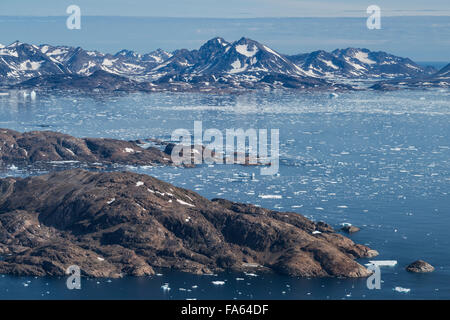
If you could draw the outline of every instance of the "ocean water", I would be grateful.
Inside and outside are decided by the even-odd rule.
[[[59,131],[80,137],[108,137],[124,139],[160,138],[169,140],[173,129],[184,128],[193,131],[194,121],[203,121],[203,129],[251,128],[280,130],[280,168],[278,176],[261,176],[259,168],[236,165],[204,165],[191,169],[156,167],[126,167],[121,169],[149,174],[178,186],[191,189],[208,198],[222,197],[230,200],[251,203],[278,210],[298,212],[314,220],[324,220],[338,229],[342,223],[350,223],[361,228],[360,232],[350,236],[355,242],[365,244],[380,252],[376,260],[397,260],[397,266],[381,268],[381,290],[368,290],[365,279],[302,279],[277,275],[219,274],[212,276],[199,276],[160,270],[161,276],[117,279],[82,279],[82,290],[67,290],[64,278],[43,278],[0,276],[0,299],[69,299],[73,298],[96,299],[301,299],[450,299],[450,293],[450,194],[450,92],[446,90],[406,91],[383,93],[366,91],[343,93],[333,99],[326,93],[258,92],[238,95],[184,94],[173,93],[114,95],[67,95],[63,93],[41,94],[33,101],[17,92],[11,92],[9,96],[0,96],[0,127],[22,131],[37,130]],[[410,274],[404,270],[406,264],[421,258],[435,266],[436,271],[430,274]],[[0,176],[25,176],[44,172],[12,167],[1,169]],[[408,293],[398,292],[395,287],[411,289]],[[219,286],[212,281],[224,281]]]

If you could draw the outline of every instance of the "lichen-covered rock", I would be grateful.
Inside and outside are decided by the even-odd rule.
[[[83,274],[95,277],[118,277],[124,275],[140,276],[154,273],[156,268],[166,268],[199,274],[226,270],[239,271],[273,271],[289,275],[321,277],[329,276],[362,277],[370,275],[370,271],[356,262],[355,258],[375,256],[376,252],[337,233],[326,223],[311,221],[298,213],[280,212],[220,199],[208,200],[189,190],[179,188],[149,176],[126,172],[107,172],[97,173],[76,169],[28,178],[10,178],[0,179],[0,253],[3,258],[0,262],[0,272],[19,275],[63,275],[69,265],[79,265]]]

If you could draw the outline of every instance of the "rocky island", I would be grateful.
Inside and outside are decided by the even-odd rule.
[[[417,273],[427,273],[432,272],[436,269],[430,264],[422,260],[416,260],[407,266],[406,269],[408,272]]]
[[[333,230],[331,226],[323,222],[314,222],[297,213],[273,211],[248,204],[236,203],[221,199],[208,200],[191,191],[173,186],[150,176],[127,172],[92,172],[76,169],[28,178],[0,178],[0,273],[18,275],[63,275],[69,265],[78,265],[84,275],[94,277],[120,277],[126,275],[142,276],[154,274],[159,268],[168,268],[190,273],[205,274],[227,270],[273,272],[295,276],[314,277],[366,277],[371,273],[354,259],[377,256],[377,252],[363,245],[357,244]]]
[[[35,131],[22,133],[8,129],[0,129],[0,164],[9,165],[27,165],[40,163],[59,162],[71,162],[90,163],[136,165],[171,165],[172,163],[170,156],[159,149],[151,146],[147,146],[141,141],[127,141],[114,139],[98,138],[77,138],[63,133],[48,131]]]

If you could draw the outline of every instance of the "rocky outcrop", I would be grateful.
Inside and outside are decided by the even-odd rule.
[[[152,177],[128,172],[108,172],[96,173],[77,169],[29,178],[5,178],[0,181],[0,273],[20,275],[63,275],[69,265],[79,265],[84,275],[95,277],[119,277],[125,275],[142,275],[153,274],[157,268],[166,268],[200,274],[226,270],[241,271],[272,271],[295,276],[322,277],[332,276],[353,277],[366,277],[371,272],[356,262],[355,258],[376,256],[377,252],[355,242],[335,232],[327,223],[311,221],[296,213],[274,211],[247,204],[236,203],[221,199],[208,200],[191,191],[176,187]]]
[[[415,273],[425,273],[432,272],[436,269],[433,266],[426,262],[422,260],[417,260],[408,265],[406,268],[407,271]]]
[[[244,153],[235,151],[231,155],[215,153],[215,150],[211,150],[203,145],[187,145],[171,143],[162,143],[159,144],[165,144],[164,153],[165,153],[171,156],[176,156],[183,165],[189,167],[194,167],[198,160],[201,163],[213,162],[220,163],[226,163],[239,164],[248,166],[271,165],[270,161],[261,157],[257,154],[252,157],[248,152]],[[184,151],[189,151],[188,155],[184,156]],[[176,163],[177,161],[173,158],[171,158]],[[173,155],[174,149],[175,149],[175,153]],[[178,150],[178,155],[176,154]],[[178,146],[178,148],[174,148]]]
[[[353,233],[360,231],[360,228],[359,228],[355,226],[348,225],[344,226],[340,229],[343,231],[350,234]]]
[[[126,141],[113,139],[95,138],[78,138],[62,133],[47,131],[37,131],[22,133],[7,129],[0,129],[0,164],[8,165],[12,164],[17,165],[23,165],[64,161],[75,161],[85,163],[120,164],[138,165],[171,164],[170,156],[161,151],[155,147],[143,148],[136,142]]]

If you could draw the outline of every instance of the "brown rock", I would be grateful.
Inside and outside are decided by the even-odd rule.
[[[163,152],[156,148],[152,147],[145,149],[141,147],[135,142],[112,139],[94,138],[76,138],[72,136],[56,132],[46,131],[37,131],[22,133],[7,129],[0,129],[0,163],[7,164],[25,165],[39,163],[46,163],[58,161],[75,161],[86,163],[119,164],[135,165],[172,164],[169,156]]]
[[[97,173],[76,169],[36,177],[0,179],[0,251],[4,257],[0,264],[0,272],[21,275],[63,275],[69,265],[78,265],[84,274],[94,277],[118,277],[124,275],[140,276],[155,273],[154,268],[168,268],[197,274],[216,272],[227,270],[244,271],[255,268],[260,271],[273,271],[289,275],[313,277],[320,276],[364,277],[370,275],[369,271],[353,259],[374,256],[376,252],[337,233],[327,224],[312,222],[300,214],[289,212],[280,212],[220,199],[208,200],[189,190],[179,188],[149,176],[126,172],[107,172]]]
[[[408,265],[406,268],[407,271],[417,273],[425,273],[432,272],[436,269],[433,266],[426,262],[422,260],[417,260]]]
[[[355,226],[349,226],[347,225],[343,227],[342,226],[341,230],[347,233],[354,233],[360,231],[360,228],[359,228]]]

